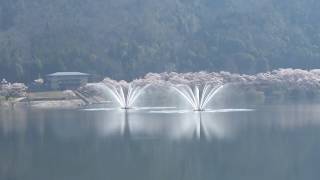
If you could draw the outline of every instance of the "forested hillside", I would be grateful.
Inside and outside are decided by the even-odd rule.
[[[79,71],[106,76],[117,79],[130,79],[141,76],[148,72],[176,71],[181,72],[206,70],[207,71],[228,71],[236,73],[255,73],[282,67],[287,67],[307,69],[320,68],[320,1],[314,0],[147,0],[0,0],[0,78],[5,78],[11,81],[29,81],[55,71]]]

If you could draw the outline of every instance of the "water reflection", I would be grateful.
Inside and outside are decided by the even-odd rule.
[[[31,111],[20,109],[13,111],[0,111],[0,131],[3,135],[12,133],[23,134],[31,131],[41,136],[47,131],[54,132],[58,137],[66,139],[83,137],[89,134],[94,134],[101,137],[108,138],[125,136],[134,139],[156,139],[179,140],[191,140],[200,139],[208,141],[215,139],[226,139],[234,137],[239,129],[247,123],[258,123],[269,128],[276,127],[284,129],[292,129],[315,124],[320,125],[319,114],[320,105],[291,105],[284,108],[275,106],[271,107],[266,106],[256,111],[255,113],[253,109],[226,109],[208,110],[204,112],[196,112],[188,110],[179,110],[174,107],[143,108],[128,110],[122,110],[111,108],[101,108],[80,110],[76,112],[70,111]]]
[[[95,113],[96,125],[97,130],[101,136],[109,137],[116,136],[125,136],[134,139],[150,139],[165,138],[169,140],[183,140],[204,139],[209,140],[213,138],[224,138],[231,137],[233,129],[230,126],[228,121],[224,121],[224,116],[221,116],[217,110],[216,113],[208,112],[197,112],[186,110],[153,110],[125,110],[101,111],[101,109],[96,109]],[[236,110],[221,110],[221,112],[239,112]],[[246,110],[238,110],[242,112]],[[252,110],[247,110],[248,112]],[[87,112],[91,112],[86,110]]]
[[[78,112],[60,111],[59,112],[53,111],[28,111],[24,110],[11,112],[1,112],[0,124],[1,132],[6,133],[16,132],[22,134],[31,131],[41,136],[47,131],[52,132],[58,137],[65,139],[79,138],[87,135],[91,133],[106,138],[119,137],[124,136],[133,139],[156,139],[179,140],[188,140],[201,139],[210,140],[213,138],[224,138],[231,137],[235,130],[223,114],[227,112],[237,112],[237,110],[226,110],[202,112],[197,112],[186,110],[176,110],[172,108],[147,108],[130,110],[108,109],[93,109],[79,110]],[[238,110],[242,112],[246,110]]]
[[[112,109],[105,110],[53,111],[30,111],[0,112],[0,180],[54,180],[58,179],[77,180],[93,179],[98,180],[110,179],[117,180],[127,179],[138,180],[191,180],[198,179],[205,180],[218,179],[222,180],[237,179],[243,180],[268,179],[318,179],[320,175],[318,168],[320,164],[319,158],[320,140],[319,105],[289,105],[284,106],[268,106],[260,107],[255,111],[217,110],[210,112],[179,111],[173,108],[161,109],[146,109],[123,111]]]

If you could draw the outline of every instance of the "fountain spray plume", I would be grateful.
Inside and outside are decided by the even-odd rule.
[[[103,82],[104,84],[110,92],[111,94],[118,103],[122,109],[129,109],[133,108],[133,105],[135,102],[141,95],[146,88],[149,87],[149,84],[144,83],[140,80],[136,80],[132,82],[129,83],[125,81],[115,81],[108,78],[105,78]]]
[[[193,86],[183,84],[181,85],[174,85],[172,86],[174,90],[180,94],[193,108],[194,111],[204,111],[207,105],[213,98],[223,87],[222,85],[216,85],[206,84],[202,87],[197,85]]]
[[[204,111],[207,105],[219,91],[223,88],[222,84],[224,84],[223,78],[214,73],[199,72],[197,73],[178,73],[172,72],[170,73],[162,73],[160,74],[150,73],[146,75],[145,79],[148,79],[163,85],[172,87],[179,94],[192,106],[195,111]]]

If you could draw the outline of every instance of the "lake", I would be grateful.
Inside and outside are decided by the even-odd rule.
[[[123,180],[127,179],[134,180],[250,180],[314,180],[320,178],[320,104],[287,104],[285,105],[268,105],[256,107],[252,109],[228,109],[212,110],[205,112],[195,112],[188,110],[178,110],[170,107],[156,108],[144,108],[133,110],[99,109],[65,110],[28,110],[18,109],[14,111],[1,110],[0,115],[0,180],[7,180]]]

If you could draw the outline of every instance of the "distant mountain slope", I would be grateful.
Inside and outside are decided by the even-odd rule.
[[[320,25],[318,21],[320,17],[320,2],[315,0],[165,0],[28,0],[1,0],[0,5],[0,78],[6,78],[12,81],[29,81],[45,74],[57,71],[80,71],[107,76],[117,79],[131,79],[149,72],[176,71],[182,72],[203,70],[212,71],[218,71],[222,70],[240,73],[254,73],[282,67],[288,67],[308,69],[320,67]]]

